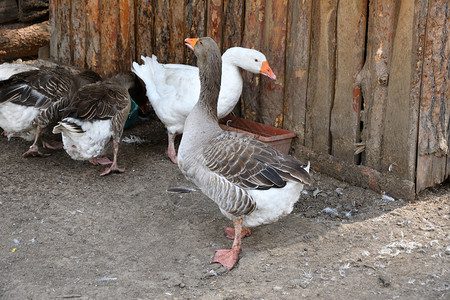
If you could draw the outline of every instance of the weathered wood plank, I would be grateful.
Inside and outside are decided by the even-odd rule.
[[[85,8],[86,20],[86,36],[90,37],[86,41],[86,62],[87,68],[100,73],[101,69],[101,63],[100,37],[99,33],[100,27],[100,7],[99,0],[88,0]]]
[[[294,150],[299,145],[304,145],[305,136],[306,110],[307,92],[309,68],[311,37],[310,39],[311,26],[312,0],[306,1],[289,1],[288,25],[286,54],[285,89],[284,114],[283,127],[296,133],[297,137],[292,141]]]
[[[55,40],[57,44],[56,48],[57,54],[55,55],[57,60],[60,62],[70,64],[71,62],[71,45],[70,41],[71,33],[71,22],[69,22],[71,15],[71,0],[55,0],[57,3],[57,11],[55,23],[57,29],[56,33]]]
[[[388,95],[389,99],[386,105],[386,113],[384,139],[382,158],[382,172],[390,172],[399,177],[414,181],[415,177],[417,138],[418,115],[420,91],[420,80],[422,73],[424,41],[427,9],[428,0],[410,1],[402,0],[395,28],[395,38],[393,42],[392,60],[389,77]]]
[[[50,43],[50,57],[53,61],[57,59],[57,37],[58,33],[57,24],[56,18],[57,20],[57,0],[52,0],[49,4],[49,21]]]
[[[168,0],[156,1],[155,20],[155,32],[156,40],[155,51],[159,61],[162,63],[184,63],[184,44],[183,42],[185,38],[184,26],[184,5],[185,1],[177,0],[170,1]]]
[[[265,11],[265,18],[262,49],[266,56],[272,69],[277,76],[276,81],[261,75],[263,92],[260,99],[261,111],[261,116],[263,123],[277,127],[281,127],[283,123],[284,100],[285,60],[286,29],[287,15],[287,1],[266,0]]]
[[[117,67],[114,71],[114,73],[129,71],[131,67],[134,56],[135,42],[135,19],[134,0],[119,0],[119,11],[120,33],[118,43],[119,63]]]
[[[243,42],[243,47],[251,48],[261,50],[262,43],[265,13],[265,0],[246,0]],[[241,101],[241,112],[243,117],[255,121],[261,121],[260,116],[261,117],[259,100],[260,98],[260,75],[255,75],[248,72],[244,72],[243,77],[244,81],[243,90]]]
[[[192,37],[199,37],[206,36],[206,8],[207,0],[186,0],[186,34],[185,38]],[[192,50],[184,46],[185,54],[185,63],[191,65],[196,65],[196,60],[195,55]]]
[[[422,81],[422,96],[420,106],[418,155],[417,168],[417,192],[425,188],[444,181],[447,175],[446,167],[449,144],[449,131],[450,105],[448,99],[450,99],[450,80],[449,76],[450,62],[448,58],[450,54],[449,40],[450,22],[447,17],[449,13],[449,5],[447,1],[443,0],[430,0],[427,23],[423,70],[424,74]]]
[[[72,32],[71,38],[72,48],[72,63],[76,66],[83,68],[85,68],[86,64],[86,27],[85,12],[87,0],[80,0],[78,1],[73,1],[72,4],[71,14]]]
[[[331,143],[331,154],[350,163],[357,163],[357,156],[355,156],[355,143],[360,141],[360,114],[361,106],[359,90],[355,83],[356,77],[362,68],[364,60],[367,14],[367,1],[355,0],[341,0],[338,5],[337,18],[337,29],[336,88],[333,107],[331,113],[331,118],[330,129],[332,138]]]
[[[311,50],[310,73],[308,85],[307,119],[305,145],[312,149],[326,153],[330,153],[330,115],[333,102],[335,85],[336,32],[336,22],[337,0],[313,1],[313,22],[312,27]]]
[[[242,41],[243,25],[243,20],[244,0],[224,0],[223,25],[223,52],[232,47],[240,46]]]
[[[100,0],[100,37],[101,69],[101,75],[108,77],[112,76],[115,72],[115,70],[119,62],[118,40],[120,35],[119,12],[118,1],[106,1]]]
[[[207,30],[208,36],[214,39],[220,49],[222,50],[222,37],[223,5],[222,0],[208,0],[207,13]]]
[[[414,182],[400,178],[392,174],[384,173],[375,170],[362,165],[357,165],[339,159],[334,156],[302,146],[298,146],[297,156],[299,157],[304,161],[311,161],[311,167],[315,170],[351,184],[371,189],[380,193],[384,193],[397,199],[412,200],[415,198],[415,187]]]
[[[359,75],[361,80],[362,87],[365,104],[364,116],[365,116],[362,139],[365,144],[365,151],[363,157],[363,163],[367,166],[377,170],[381,170],[381,164],[383,141],[383,135],[385,127],[385,117],[388,94],[389,73],[390,69],[394,27],[398,10],[400,6],[400,2],[389,2],[381,0],[370,1],[369,13],[368,40],[368,45],[366,63],[363,70]]]
[[[141,62],[140,56],[150,56],[154,53],[155,43],[154,27],[155,17],[154,5],[155,1],[149,0],[141,0],[136,2],[136,15],[135,19],[136,23],[136,38],[135,61]]]

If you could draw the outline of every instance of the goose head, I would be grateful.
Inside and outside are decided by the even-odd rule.
[[[256,50],[247,48],[237,47],[232,47],[225,52],[223,56],[223,61],[228,62],[237,66],[243,69],[256,74],[261,74],[270,78],[276,80],[276,76],[269,65],[266,56],[262,53]]]

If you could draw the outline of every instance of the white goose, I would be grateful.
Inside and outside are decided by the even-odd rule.
[[[183,133],[185,119],[197,102],[200,92],[199,72],[197,67],[179,64],[159,64],[155,55],[151,57],[141,57],[144,62],[143,66],[133,61],[132,71],[136,73],[145,83],[147,91],[147,96],[159,119],[166,125],[168,132],[168,145],[167,154],[174,163],[177,163],[177,157],[174,142],[176,135]],[[218,106],[218,117],[222,118],[230,113],[238,101],[242,91],[243,81],[239,68],[249,71],[256,74],[260,73],[273,79],[277,78],[270,67],[264,54],[256,50],[238,47],[234,47],[227,50],[222,57],[222,72],[223,76],[222,87],[223,92],[220,92]]]
[[[75,94],[68,105],[63,111],[66,115],[53,130],[54,135],[61,132],[64,148],[71,158],[78,160],[88,160],[95,165],[100,164],[104,165],[111,164],[104,172],[99,175],[103,176],[115,172],[123,173],[125,168],[119,168],[117,164],[117,157],[120,140],[126,120],[130,111],[131,101],[128,91],[134,84],[133,73],[128,74],[120,74],[108,80],[86,85],[80,88]],[[106,154],[108,147],[112,142],[113,152],[113,162],[103,156]]]
[[[29,150],[23,154],[24,157],[31,156],[43,156],[38,147],[37,143],[44,131],[53,126],[61,119],[61,109],[66,106],[71,96],[82,85],[100,80],[101,78],[98,74],[92,71],[84,71],[75,75],[69,70],[56,66],[58,67],[41,67],[35,70],[31,70],[14,74],[7,79],[0,81],[0,126],[7,133],[8,137],[21,137],[29,141],[34,141]],[[52,148],[52,145],[43,141],[44,146]],[[17,66],[12,66],[11,72],[15,72]]]
[[[234,228],[227,228],[226,233],[230,237],[235,239],[231,250],[217,250],[213,261],[220,263],[229,269],[233,268],[238,259],[238,255],[241,249],[241,238],[250,234],[250,229],[241,226],[256,226],[273,222],[290,213],[294,204],[298,199],[304,184],[310,184],[309,166],[303,165],[291,156],[286,155],[271,147],[254,139],[239,133],[224,131],[218,126],[217,107],[221,78],[221,63],[219,50],[215,42],[210,38],[186,39],[187,45],[194,50],[198,62],[201,85],[201,90],[198,102],[187,117],[183,134],[178,153],[178,166],[187,179],[195,183],[202,191],[206,195],[218,204],[221,211],[225,216],[234,221]]]

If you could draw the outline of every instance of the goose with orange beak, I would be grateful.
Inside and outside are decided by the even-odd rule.
[[[227,236],[235,240],[231,249],[217,250],[213,260],[229,269],[233,268],[238,260],[241,249],[241,238],[251,234],[250,227],[271,223],[288,214],[292,211],[294,203],[298,200],[304,185],[312,182],[309,173],[309,165],[304,165],[291,156],[286,155],[275,149],[246,135],[234,132],[224,131],[218,126],[217,108],[221,79],[221,62],[219,49],[214,41],[210,37],[195,39],[185,39],[186,45],[193,50],[197,58],[201,87],[199,100],[186,119],[184,131],[178,153],[178,166],[187,179],[196,184],[202,192],[216,203],[224,216],[233,221],[234,227],[225,229]]]
[[[174,140],[177,135],[183,133],[185,119],[197,102],[200,94],[200,84],[198,67],[179,64],[159,64],[155,55],[151,57],[142,57],[144,64],[133,63],[132,71],[138,75],[145,84],[148,98],[157,116],[167,126],[168,136],[168,143],[167,154],[173,162],[177,164],[177,157]],[[223,118],[231,112],[239,100],[243,86],[243,81],[240,70],[241,69],[257,74],[261,74],[275,80],[276,76],[270,67],[264,54],[256,50],[239,47],[231,47],[222,56],[222,80],[217,109],[218,117]]]

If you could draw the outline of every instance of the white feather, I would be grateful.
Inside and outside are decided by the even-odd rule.
[[[72,118],[65,118],[53,129],[53,133],[61,133],[64,147],[67,153],[75,160],[87,160],[101,156],[105,154],[106,148],[112,137],[111,120],[82,121]],[[82,133],[76,131],[71,123],[73,123],[81,127],[83,131]]]

